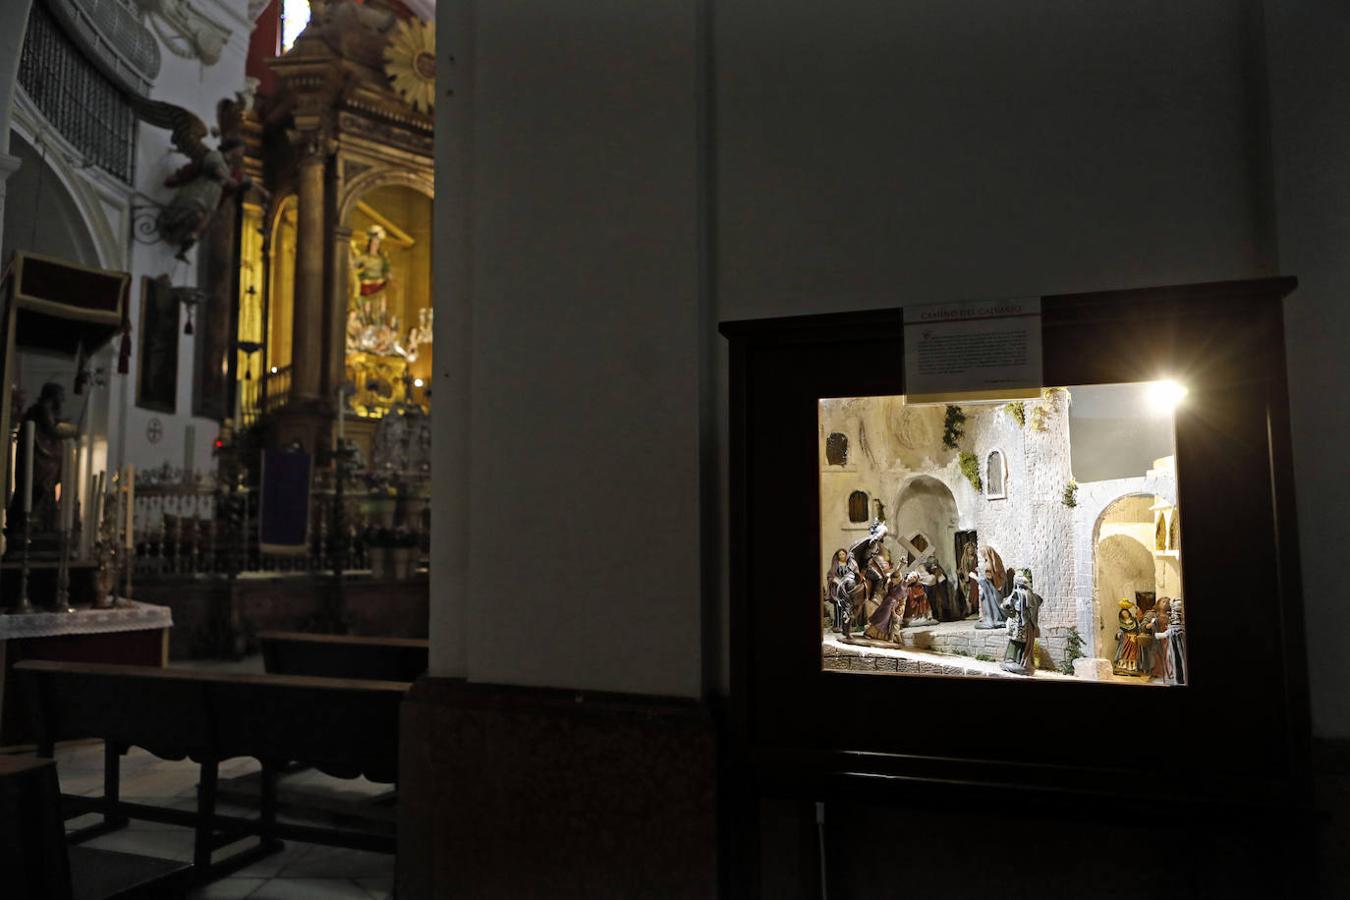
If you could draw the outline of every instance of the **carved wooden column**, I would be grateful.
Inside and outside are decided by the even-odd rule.
[[[350,289],[349,276],[352,232],[350,227],[340,224],[333,229],[332,260],[332,296],[329,306],[328,357],[328,370],[326,374],[326,388],[336,403],[336,391],[346,380],[345,365],[346,325]]]
[[[299,168],[297,207],[297,251],[293,317],[292,399],[301,403],[314,402],[321,398],[324,365],[323,356],[324,340],[325,182],[327,141],[320,136],[308,134]]]

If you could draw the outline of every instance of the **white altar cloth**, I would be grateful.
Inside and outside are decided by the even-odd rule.
[[[171,611],[168,607],[143,603],[119,598],[117,608],[103,610],[81,609],[68,613],[40,611],[28,614],[0,614],[0,641],[15,639],[146,630],[168,628],[173,625]]]

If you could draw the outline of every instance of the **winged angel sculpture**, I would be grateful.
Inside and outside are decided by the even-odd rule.
[[[166,102],[141,99],[132,100],[139,118],[147,123],[170,131],[174,148],[190,160],[165,180],[165,186],[176,189],[172,199],[160,209],[156,222],[159,236],[168,243],[178,247],[177,258],[185,261],[187,253],[206,231],[223,199],[238,192],[251,189],[265,195],[265,191],[243,173],[244,141],[239,136],[241,119],[250,98],[241,92],[234,99],[222,99],[217,106],[218,127],[210,132],[202,120],[186,109]],[[205,144],[209,132],[219,137],[215,149]]]

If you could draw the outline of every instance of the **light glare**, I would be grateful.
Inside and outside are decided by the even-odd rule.
[[[1147,396],[1150,409],[1160,415],[1172,414],[1182,402],[1189,391],[1185,386],[1173,380],[1163,380],[1149,383]]]

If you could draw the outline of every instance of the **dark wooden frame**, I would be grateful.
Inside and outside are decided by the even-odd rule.
[[[426,673],[429,661],[429,641],[425,639],[378,637],[274,631],[261,631],[256,636],[262,654],[266,673],[273,674],[412,682]]]
[[[136,368],[136,405],[141,408],[172,415],[176,413],[179,357],[178,334],[180,316],[178,299],[174,297],[171,285],[165,280],[142,276],[139,311]],[[151,357],[149,349],[152,338],[152,324],[160,330],[168,331],[167,344],[171,349],[173,375],[168,385],[156,383],[147,368]]]
[[[1187,382],[1191,394],[1176,418],[1179,493],[1188,516],[1184,596],[1207,598],[1186,606],[1192,683],[1182,689],[1156,690],[1077,682],[1026,684],[1015,680],[869,676],[822,670],[818,610],[819,522],[817,404],[821,397],[902,394],[903,329],[900,309],[726,323],[720,329],[730,341],[731,665],[727,773],[747,790],[826,798],[865,781],[873,798],[892,790],[909,798],[925,789],[956,797],[956,786],[1023,793],[1029,789],[1071,797],[1135,793],[1139,729],[1173,737],[1168,745],[1169,794],[1203,804],[1280,805],[1305,801],[1309,722],[1281,304],[1297,283],[1290,278],[1043,297],[1044,374],[1047,385],[1139,382],[1172,375]],[[780,637],[765,638],[766,620]]]

